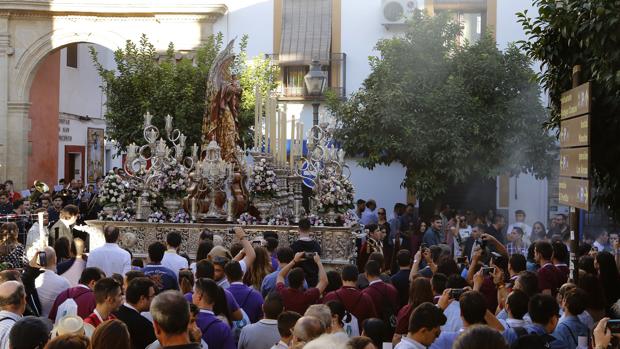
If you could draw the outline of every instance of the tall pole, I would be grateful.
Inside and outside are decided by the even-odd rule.
[[[570,245],[570,250],[571,278],[574,284],[577,284],[579,275],[578,260],[578,255],[580,236],[580,209],[576,207],[570,207],[570,217],[569,221],[570,225],[570,236],[571,240]],[[581,65],[574,65],[572,73],[572,87],[575,88],[579,86],[581,82]]]
[[[315,101],[312,103],[313,109],[313,126],[318,126],[319,122],[319,109],[320,103],[319,101]],[[318,130],[315,129],[314,135],[315,139],[318,135]]]

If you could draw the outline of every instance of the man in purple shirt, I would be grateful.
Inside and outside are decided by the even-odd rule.
[[[226,302],[223,289],[216,284],[212,279],[201,278],[196,281],[192,298],[193,303],[199,307],[200,311],[196,318],[196,324],[202,333],[202,338],[207,344],[209,348],[236,349],[235,341],[230,326],[222,321],[214,314],[213,310],[216,303]]]
[[[263,298],[260,293],[242,283],[243,272],[239,263],[235,261],[233,261],[226,264],[224,270],[227,278],[230,283],[228,290],[234,297],[237,303],[245,312],[252,323],[259,321],[263,316],[262,306],[263,304]]]

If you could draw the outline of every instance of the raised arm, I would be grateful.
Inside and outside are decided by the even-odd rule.
[[[318,288],[322,294],[328,285],[328,280],[326,272],[322,263],[319,255],[315,253],[314,258],[314,260],[317,265],[319,270],[318,271],[319,280],[316,286],[317,290]]]
[[[235,235],[238,240],[243,247],[242,251],[233,259],[239,261],[243,260],[247,267],[251,266],[254,261],[256,257],[256,254],[252,245],[246,238],[246,234],[244,230],[240,227],[235,227],[234,229]]]
[[[304,252],[298,252],[297,254],[296,252],[294,259],[282,268],[278,274],[276,280],[276,284],[280,283],[284,283],[286,277],[292,268],[294,268],[295,264],[302,260],[303,256],[304,256]]]

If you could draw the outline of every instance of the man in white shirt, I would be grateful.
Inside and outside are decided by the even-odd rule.
[[[86,267],[96,267],[100,269],[109,277],[114,273],[117,273],[124,276],[127,271],[131,270],[131,256],[127,251],[119,247],[117,243],[120,233],[118,228],[113,226],[106,226],[104,229],[104,236],[106,243],[102,246],[95,249],[89,254]]]
[[[515,210],[515,222],[508,226],[507,231],[506,229],[507,234],[511,234],[510,233],[514,227],[518,227],[522,229],[524,233],[523,240],[529,243],[531,242],[532,227],[525,223],[526,213],[522,210]]]
[[[425,349],[431,346],[441,332],[440,327],[446,322],[446,318],[441,309],[429,302],[427,302],[418,306],[413,312],[410,318],[408,332],[407,336],[402,338],[400,342],[395,347],[395,349]]]
[[[0,304],[2,304],[0,312],[0,349],[9,349],[9,335],[12,328],[17,321],[21,319],[26,307],[26,296],[24,286],[20,283],[16,281],[6,281],[0,285]]]
[[[56,273],[56,267],[57,259],[56,254],[53,248],[48,246],[41,252],[36,253],[41,264],[41,253],[45,252],[45,261],[44,265],[39,265],[43,268],[43,272],[35,280],[35,285],[41,306],[41,317],[48,317],[54,303],[59,294],[70,287],[69,281]]]
[[[182,242],[182,237],[179,233],[175,232],[170,232],[166,238],[167,249],[161,262],[161,264],[174,272],[178,274],[179,270],[188,268],[188,263],[187,259],[179,255],[178,251]]]

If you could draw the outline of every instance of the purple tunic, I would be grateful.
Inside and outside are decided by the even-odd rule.
[[[231,328],[219,319],[210,311],[201,309],[196,318],[196,323],[202,333],[202,338],[207,344],[211,348],[232,349],[236,349],[236,347],[232,333]]]
[[[233,295],[237,303],[245,312],[250,320],[252,324],[262,319],[263,315],[262,307],[263,303],[263,298],[259,292],[239,282],[233,282],[227,290]]]

